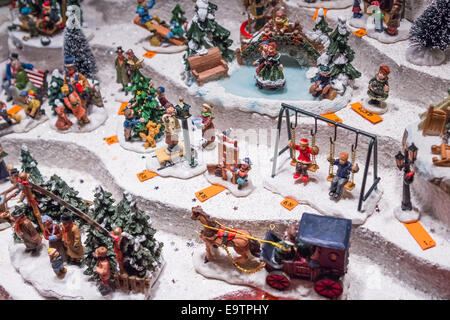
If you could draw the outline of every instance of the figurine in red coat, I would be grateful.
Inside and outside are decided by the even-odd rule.
[[[301,177],[304,182],[308,181],[309,178],[307,170],[312,163],[311,160],[311,155],[317,155],[319,152],[319,148],[316,146],[309,147],[307,138],[302,138],[299,145],[293,144],[295,143],[290,142],[290,146],[291,148],[299,151],[298,161],[296,165],[296,170],[293,179],[297,179]]]

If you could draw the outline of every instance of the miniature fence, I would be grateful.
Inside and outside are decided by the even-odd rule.
[[[129,276],[125,274],[119,275],[120,274],[115,274],[114,276],[115,286],[117,289],[128,292],[129,290],[133,291],[133,293],[141,293],[145,294],[150,287],[150,279],[148,278],[139,278],[135,276]]]
[[[336,139],[337,128],[339,127],[356,133],[356,142],[359,134],[370,138],[364,170],[364,172],[358,206],[358,211],[361,211],[363,202],[367,200],[372,192],[377,186],[381,179],[378,175],[377,165],[378,161],[377,139],[376,135],[362,131],[356,128],[330,120],[318,115],[290,105],[283,103],[282,102],[278,118],[277,134],[274,151],[272,174],[272,178],[276,176],[277,161],[278,157],[286,151],[290,150],[292,158],[292,151],[288,144],[280,151],[278,151],[279,147],[281,127],[282,125],[283,113],[286,117],[287,132],[289,141],[292,139],[290,116],[289,110],[295,111],[296,122],[298,113],[315,118],[315,125],[317,131],[317,120],[325,122],[334,126],[334,134]],[[373,172],[374,180],[367,193],[365,191],[369,167],[372,154],[373,149]]]

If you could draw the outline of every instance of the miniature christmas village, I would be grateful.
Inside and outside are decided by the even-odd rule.
[[[258,299],[342,299],[449,299],[450,257],[450,56],[450,8],[447,0],[236,0],[225,1],[193,0],[112,0],[105,2],[92,0],[0,1],[0,73],[2,80],[0,107],[0,299],[126,300],[147,299],[232,299],[246,294]]]

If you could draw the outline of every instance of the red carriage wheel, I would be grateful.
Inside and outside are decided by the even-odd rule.
[[[330,299],[336,299],[342,294],[343,290],[342,284],[339,280],[327,277],[324,277],[315,282],[314,288],[316,292],[320,295],[321,295]]]
[[[268,274],[266,278],[266,283],[273,288],[277,289],[278,290],[285,290],[289,288],[290,284],[290,280],[289,278],[284,272],[280,271],[273,271]]]

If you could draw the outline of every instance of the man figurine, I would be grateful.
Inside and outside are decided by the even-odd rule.
[[[0,182],[6,182],[10,180],[10,174],[7,169],[4,159],[8,154],[5,152],[0,143]]]
[[[121,84],[123,88],[119,91],[125,91],[125,95],[128,95],[128,91],[124,90],[128,85],[130,81],[129,77],[128,76],[127,66],[127,62],[125,59],[123,48],[119,46],[116,51],[117,55],[117,57],[115,61],[116,77],[116,83]]]
[[[127,62],[127,66],[126,64],[129,79],[131,83],[133,83],[135,74],[136,74],[136,71],[142,68],[142,64],[143,60],[138,58],[134,53],[133,49],[129,49],[125,54],[126,54]]]
[[[331,88],[331,72],[328,66],[326,65],[320,65],[319,67],[319,71],[316,75],[313,80],[315,82],[311,85],[310,89],[310,93],[315,97],[322,96],[327,94]]]
[[[212,107],[206,103],[202,105],[202,111],[200,117],[202,120],[202,137],[204,141],[202,144],[202,147],[205,148],[212,144],[214,144],[215,138],[214,125],[212,121],[214,118],[211,111]]]
[[[63,260],[67,260],[65,254],[64,245],[62,241],[62,232],[58,224],[54,223],[52,219],[49,216],[45,215],[41,217],[44,227],[44,231],[43,235],[45,239],[49,241],[49,248],[53,248],[57,250],[62,258]]]
[[[34,119],[38,119],[41,115],[41,105],[40,100],[36,99],[35,94],[33,90],[27,91],[29,92],[23,91],[20,94],[20,95],[24,101],[24,111],[26,115]]]
[[[236,176],[236,182],[238,185],[238,189],[241,190],[244,185],[248,180],[248,174],[251,169],[251,161],[248,157],[243,159],[242,163],[241,163],[235,168]]]
[[[329,194],[329,196],[333,198],[337,201],[339,201],[342,195],[343,189],[345,185],[348,182],[351,171],[356,172],[359,170],[356,166],[352,166],[352,163],[348,159],[349,153],[341,152],[338,159],[328,158],[328,161],[332,164],[338,167],[337,173],[334,177],[331,183],[331,188]]]
[[[6,80],[3,82],[2,87],[5,91],[7,96],[7,102],[13,100],[17,102],[19,92],[23,90],[28,91],[36,88],[29,79],[25,69],[30,70],[34,70],[34,66],[31,64],[21,63],[19,59],[19,55],[13,52],[9,58],[9,62],[6,66]]]
[[[81,259],[84,253],[84,248],[81,241],[81,237],[80,232],[76,224],[74,223],[71,215],[66,212],[62,214],[61,218],[63,234],[62,239],[65,247],[68,263],[77,265],[81,265]]]
[[[390,70],[388,66],[380,66],[378,73],[369,82],[368,89],[367,93],[370,99],[368,103],[375,106],[380,107],[381,103],[387,99],[389,95],[389,90],[388,77]]]
[[[81,99],[82,105],[85,109],[86,108],[88,92],[91,88],[89,82],[86,77],[82,74],[76,71],[78,69],[75,65],[75,60],[72,56],[65,59],[65,65],[64,84],[60,91],[67,97],[75,91]]]
[[[24,208],[20,207],[16,207],[11,215],[15,221],[14,229],[16,234],[22,239],[26,247],[25,252],[31,252],[32,255],[36,255],[40,251],[42,242],[41,236],[31,222],[25,215]]]
[[[64,262],[63,259],[58,251],[54,248],[48,248],[48,250],[47,250],[52,268],[55,273],[57,277],[61,279],[65,277],[67,270],[64,266]]]
[[[132,137],[132,131],[134,127],[135,126],[139,123],[141,122],[145,122],[145,118],[135,119],[134,116],[134,111],[131,109],[126,109],[124,112],[125,120],[123,125],[124,127],[124,136],[126,141],[130,141]]]
[[[22,193],[21,198],[25,197],[27,200],[28,206],[31,207],[38,223],[41,231],[42,232],[44,231],[44,227],[42,223],[41,216],[39,208],[39,205],[35,198],[32,187],[31,188],[29,180],[31,175],[25,172],[21,172],[18,177],[17,180],[19,189]]]
[[[82,100],[76,91],[75,91],[68,95],[70,96],[64,98],[64,100],[65,106],[71,110],[73,114],[77,119],[79,125],[81,126],[90,122],[90,121],[87,116],[86,110],[83,106]]]
[[[166,153],[171,154],[179,150],[179,146],[178,144],[179,140],[179,136],[178,136],[181,131],[181,127],[179,121],[176,117],[176,109],[171,106],[166,110],[166,114],[162,115],[162,120],[164,124],[164,130],[166,137],[166,142],[167,146]]]
[[[309,147],[307,138],[302,138],[299,145],[293,144],[295,143],[290,142],[290,147],[294,149],[299,151],[299,155],[297,161],[295,173],[293,177],[295,179],[301,178],[303,182],[309,181],[308,170],[309,166],[312,164],[311,159],[311,155],[316,155],[319,153],[319,149],[317,146]]]
[[[107,248],[103,246],[96,248],[94,253],[94,257],[97,258],[97,262],[96,266],[95,271],[99,276],[101,281],[99,288],[100,293],[104,296],[110,293],[112,290],[109,284],[110,276],[111,278],[110,267],[110,263],[107,256]]]
[[[362,17],[361,9],[360,5],[362,0],[354,0],[352,11],[353,13],[353,18],[354,18],[358,19]]]

